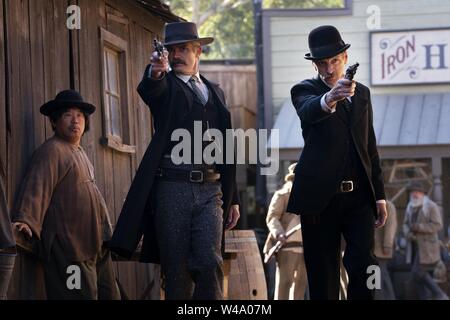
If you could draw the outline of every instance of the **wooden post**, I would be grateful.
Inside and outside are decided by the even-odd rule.
[[[442,161],[441,157],[437,156],[432,158],[432,166],[433,188],[433,200],[438,204],[442,211],[443,198],[442,185]]]

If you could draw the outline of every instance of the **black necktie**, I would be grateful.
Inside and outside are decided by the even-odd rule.
[[[207,102],[205,97],[199,87],[195,76],[193,76],[189,79],[189,83],[191,84],[192,89],[196,95],[199,99],[202,104],[203,105],[207,104],[205,103]]]

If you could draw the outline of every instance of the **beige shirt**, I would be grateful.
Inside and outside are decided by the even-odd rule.
[[[391,202],[387,200],[387,210],[388,216],[384,227],[375,229],[375,240],[374,253],[377,258],[388,259],[392,259],[395,248],[394,242],[397,229],[397,217],[395,205]]]
[[[101,248],[104,240],[108,240],[111,236],[111,228],[105,202],[95,183],[92,165],[83,149],[54,136],[38,148],[34,153],[18,193],[13,211],[13,222],[26,222],[37,238],[41,240],[44,248],[43,257],[49,257],[52,241],[57,237],[68,258],[74,261],[84,261],[94,257]]]

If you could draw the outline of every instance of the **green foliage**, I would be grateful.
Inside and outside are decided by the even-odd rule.
[[[166,0],[166,2],[174,13],[188,21],[192,21],[195,19],[201,20],[203,14],[209,14],[208,18],[198,26],[200,36],[211,36],[216,39],[210,46],[210,53],[203,55],[203,59],[235,59],[254,58],[254,30],[253,7],[253,0],[238,0],[232,1],[228,0]],[[285,9],[292,8],[302,9],[319,8],[339,8],[344,7],[344,0],[263,0],[263,9],[274,8]],[[235,4],[222,10],[219,9],[226,1]],[[193,5],[195,1],[198,5],[198,12],[194,12]]]
[[[200,34],[213,36],[216,40],[210,45],[211,49],[209,54],[204,56],[208,59],[231,59],[254,58],[254,29],[253,8],[252,1],[250,0],[244,4],[220,14],[215,15],[208,19],[199,29]]]
[[[233,2],[239,5],[232,6],[209,16],[205,22],[198,26],[200,36],[211,36],[215,39],[213,43],[209,45],[210,49],[208,53],[203,55],[203,59],[233,59],[254,58],[254,31],[253,8],[252,0],[237,0]],[[192,21],[197,15],[193,12],[192,1],[180,0],[171,0],[166,2],[170,7],[173,12],[188,21]],[[199,6],[198,18],[207,12],[218,8],[225,0],[198,0]]]

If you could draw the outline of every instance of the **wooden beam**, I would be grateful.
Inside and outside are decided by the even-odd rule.
[[[162,18],[154,15],[149,12],[143,7],[139,5],[133,1],[115,0],[106,0],[106,4],[120,11],[126,15],[126,16],[147,29],[152,32],[156,32],[161,36],[165,22]]]

